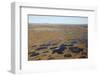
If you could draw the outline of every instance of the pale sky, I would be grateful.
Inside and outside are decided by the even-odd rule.
[[[74,17],[70,16],[64,16],[66,17],[57,16],[40,16],[36,15],[38,16],[33,15],[29,15],[31,16],[28,16],[28,23],[45,23],[58,24],[88,24],[88,18],[86,17],[81,17],[75,16],[77,17],[72,16]]]

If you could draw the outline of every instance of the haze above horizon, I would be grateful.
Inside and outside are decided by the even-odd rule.
[[[42,24],[40,23],[45,24],[88,24],[88,17],[80,17],[76,16],[78,17],[72,16],[67,16],[63,17],[59,16],[40,16],[36,15],[38,16],[34,15],[30,15],[29,17],[28,15],[28,23],[37,23]]]

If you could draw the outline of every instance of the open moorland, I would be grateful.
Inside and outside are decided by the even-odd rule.
[[[28,24],[28,58],[29,62],[31,60],[46,60],[63,59],[75,59],[88,58],[88,29],[87,24],[79,24],[81,25],[77,24],[78,25],[74,24]]]

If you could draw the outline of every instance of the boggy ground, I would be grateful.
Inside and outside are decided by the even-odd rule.
[[[60,24],[29,24],[28,31],[28,60],[46,60],[63,59],[73,59],[84,58],[88,58],[88,49],[87,51],[88,47],[87,45],[88,40],[87,36],[88,32],[87,27],[88,29],[87,25],[76,25]]]

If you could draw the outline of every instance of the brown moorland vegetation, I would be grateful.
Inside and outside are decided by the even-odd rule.
[[[88,58],[88,35],[87,37],[88,33],[88,29],[87,24],[79,24],[81,25],[77,24],[78,25],[74,24],[29,24],[28,27],[28,60],[44,60],[65,59],[71,59],[84,58]]]

